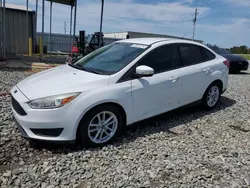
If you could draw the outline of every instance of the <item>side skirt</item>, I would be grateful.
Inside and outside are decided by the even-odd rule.
[[[147,118],[133,123],[131,124],[126,125],[128,126],[132,126],[138,123],[145,121],[150,120],[154,118],[158,117],[164,114],[172,113],[176,111],[178,111],[189,108],[195,106],[199,106],[197,105],[201,104],[201,100],[200,100],[193,102],[183,106],[177,108],[163,113],[159,114],[158,115]]]

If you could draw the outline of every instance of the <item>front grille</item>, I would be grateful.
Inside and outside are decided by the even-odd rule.
[[[15,99],[13,96],[11,96],[12,106],[15,111],[20,115],[23,116],[27,115],[27,114],[17,101]]]

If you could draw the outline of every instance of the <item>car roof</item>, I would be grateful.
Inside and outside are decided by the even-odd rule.
[[[132,39],[126,39],[117,41],[117,42],[132,43],[147,45],[151,45],[151,44],[163,41],[174,40],[171,38],[134,38]]]
[[[133,43],[147,45],[151,45],[155,43],[162,42],[169,42],[167,41],[176,42],[186,42],[192,44],[201,44],[193,41],[191,41],[182,39],[168,38],[134,38],[132,39],[127,39],[116,41],[118,43]]]

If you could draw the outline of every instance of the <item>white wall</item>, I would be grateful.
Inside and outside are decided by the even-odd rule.
[[[104,37],[110,38],[125,39],[126,39],[126,37],[128,33],[129,32],[118,32],[116,33],[104,33]]]
[[[126,35],[127,37],[128,33],[130,38],[134,38],[151,37],[155,37],[170,38],[174,38],[179,39],[183,37],[180,37],[174,36],[159,34],[148,33],[134,32],[118,32],[116,33],[104,33],[104,37],[113,38],[126,39]],[[199,40],[195,40],[195,41],[203,43],[203,41]],[[192,40],[193,39],[183,38],[184,39],[188,40]]]

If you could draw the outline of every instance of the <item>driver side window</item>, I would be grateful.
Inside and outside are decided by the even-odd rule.
[[[141,65],[145,65],[150,67],[154,69],[154,72],[155,74],[160,73],[174,69],[175,66],[177,62],[176,57],[174,45],[166,45],[157,48],[147,54],[144,58],[140,60],[138,66]]]

